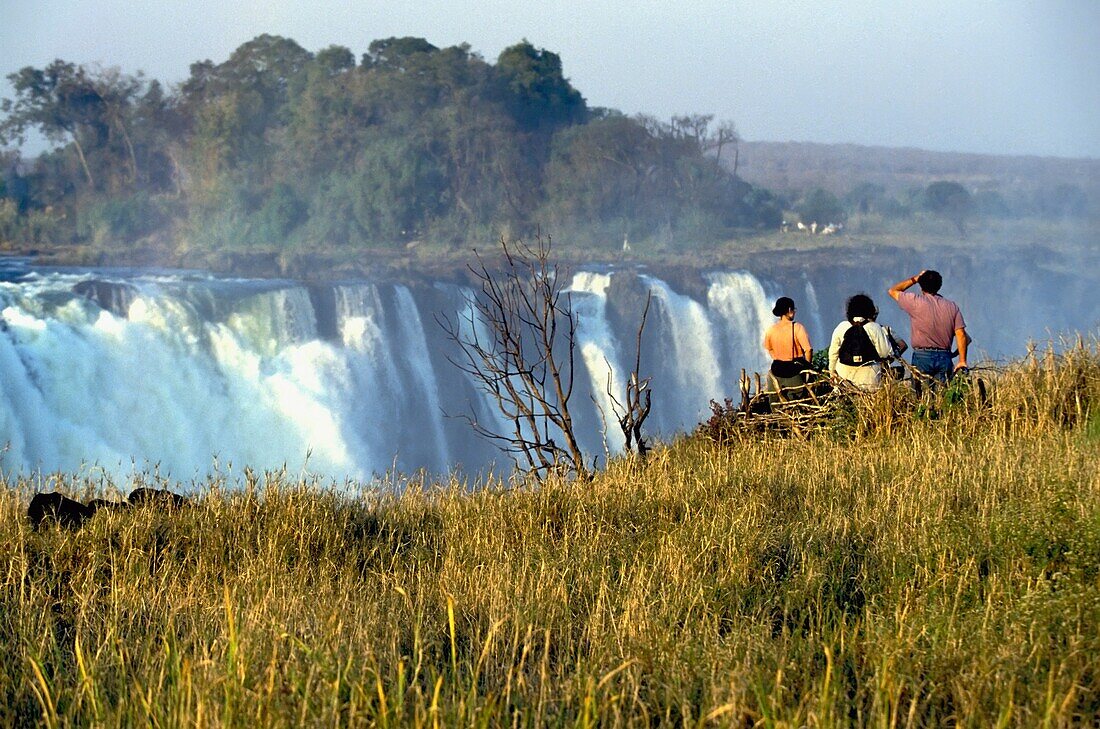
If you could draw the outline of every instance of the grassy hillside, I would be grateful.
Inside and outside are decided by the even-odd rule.
[[[590,483],[401,483],[400,493],[344,494],[283,474],[251,475],[242,491],[216,479],[201,485],[194,507],[174,515],[147,510],[99,514],[80,531],[32,531],[21,516],[31,491],[58,489],[84,497],[112,488],[93,477],[60,475],[5,482],[0,501],[0,725],[455,725],[983,726],[1091,726],[1100,710],[1100,349],[1091,344],[1056,355],[1039,353],[990,378],[992,398],[986,407],[967,399],[924,417],[905,395],[894,390],[856,402],[845,418],[805,439],[778,434],[716,442],[699,435],[659,448],[645,464],[619,459]],[[162,483],[149,474],[119,488]]]

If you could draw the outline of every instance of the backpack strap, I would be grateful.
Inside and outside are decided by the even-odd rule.
[[[801,345],[796,342],[795,331],[795,323],[792,319],[791,323],[792,331],[792,346],[791,350],[792,354],[792,360],[804,355],[804,351],[801,349]]]

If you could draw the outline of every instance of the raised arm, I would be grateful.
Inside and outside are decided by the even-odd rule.
[[[924,273],[923,270],[921,273],[899,282],[889,289],[888,292],[892,299],[897,300],[901,292],[905,291],[919,282],[920,275]]]

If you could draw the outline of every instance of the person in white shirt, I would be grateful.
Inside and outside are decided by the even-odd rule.
[[[829,350],[829,372],[835,376],[848,381],[864,389],[873,390],[881,386],[885,362],[896,353],[886,329],[876,322],[878,311],[872,299],[865,294],[856,294],[848,299],[846,306],[846,319],[838,324],[832,334]],[[866,334],[869,345],[864,352],[857,352],[853,358],[851,345],[844,358],[841,352],[847,331],[853,327],[861,327]],[[851,361],[845,362],[845,357]]]

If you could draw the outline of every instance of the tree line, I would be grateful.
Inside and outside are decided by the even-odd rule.
[[[197,61],[183,83],[170,87],[137,74],[57,60],[43,68],[26,67],[8,76],[15,95],[3,101],[0,142],[17,146],[32,132],[44,135],[55,147],[29,161],[10,148],[0,161],[0,238],[10,245],[163,245],[177,250],[264,249],[295,251],[401,249],[421,240],[448,246],[533,234],[540,226],[589,250],[618,250],[625,244],[700,245],[728,238],[736,229],[775,228],[782,216],[782,200],[739,179],[727,164],[739,140],[734,125],[700,113],[662,120],[591,107],[563,74],[560,56],[524,41],[506,49],[491,63],[464,44],[441,49],[420,38],[376,39],[360,57],[341,45],[311,53],[289,38],[262,35],[238,47],[225,62]]]
[[[873,227],[883,230],[911,230],[936,217],[965,221],[967,229],[977,229],[987,223],[1010,223],[1022,221],[1065,223],[1077,227],[1092,226],[1100,217],[1100,160],[937,152],[928,150],[801,142],[747,142],[740,144],[740,174],[750,183],[774,190],[785,202],[788,220],[851,223],[849,229]]]
[[[995,190],[984,189],[973,192],[961,183],[950,180],[935,180],[924,186],[914,186],[898,194],[890,194],[884,185],[868,182],[857,183],[845,194],[840,196],[820,187],[810,189],[789,203],[791,209],[801,221],[845,221],[851,216],[899,222],[922,212],[930,213],[948,220],[962,237],[967,235],[967,222],[978,220],[1008,220],[1029,217],[1052,221],[1074,220],[1081,223],[1090,215],[1089,199],[1080,186],[1070,183],[1061,183],[1048,187],[1041,187],[1027,194],[1017,192],[1009,197]]]

